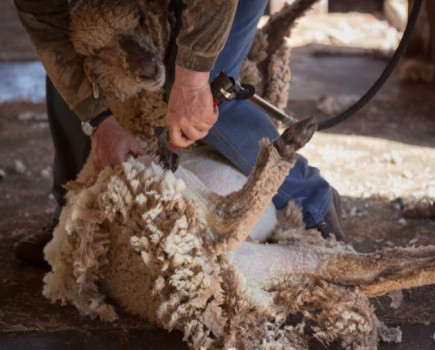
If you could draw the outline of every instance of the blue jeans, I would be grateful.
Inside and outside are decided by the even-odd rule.
[[[219,104],[219,116],[218,121],[203,140],[227,158],[246,175],[250,173],[255,163],[259,149],[258,143],[260,139],[265,138],[273,140],[279,136],[278,131],[265,113],[245,101],[232,101]],[[273,202],[277,209],[283,209],[290,200],[302,208],[304,222],[309,228],[322,220],[330,206],[332,197],[331,187],[320,175],[319,170],[308,165],[307,160],[300,155],[295,165],[274,197]],[[253,40],[258,22],[265,9],[268,0],[239,0],[233,26],[225,46],[218,59],[210,77],[211,82],[219,72],[224,71],[230,76],[238,77],[241,65],[249,50]]]

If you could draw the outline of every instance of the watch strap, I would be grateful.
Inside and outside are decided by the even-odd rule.
[[[96,129],[105,119],[112,115],[112,111],[109,109],[107,109],[91,120],[89,120],[89,124],[94,128]]]

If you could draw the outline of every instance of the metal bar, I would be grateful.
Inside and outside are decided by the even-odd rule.
[[[296,119],[286,114],[282,111],[262,98],[255,94],[254,95],[247,99],[247,101],[248,101],[255,106],[263,111],[271,117],[275,119],[279,120],[288,125],[290,125],[296,123],[297,121]]]

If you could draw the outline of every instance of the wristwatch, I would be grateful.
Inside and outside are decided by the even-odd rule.
[[[82,122],[81,125],[82,130],[85,135],[89,136],[89,137],[93,135],[99,125],[107,118],[113,114],[109,108],[101,113],[96,117],[90,120]]]

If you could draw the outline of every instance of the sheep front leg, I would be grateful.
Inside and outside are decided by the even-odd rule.
[[[263,212],[274,196],[297,159],[297,150],[304,146],[312,137],[317,128],[317,124],[311,118],[295,123],[284,131],[282,135],[272,143],[264,139],[260,141],[260,150],[255,167],[241,190],[232,193],[226,196],[217,196],[211,200],[206,212],[207,223],[213,236],[211,240],[214,244],[214,251],[218,253],[237,249],[247,237]]]

